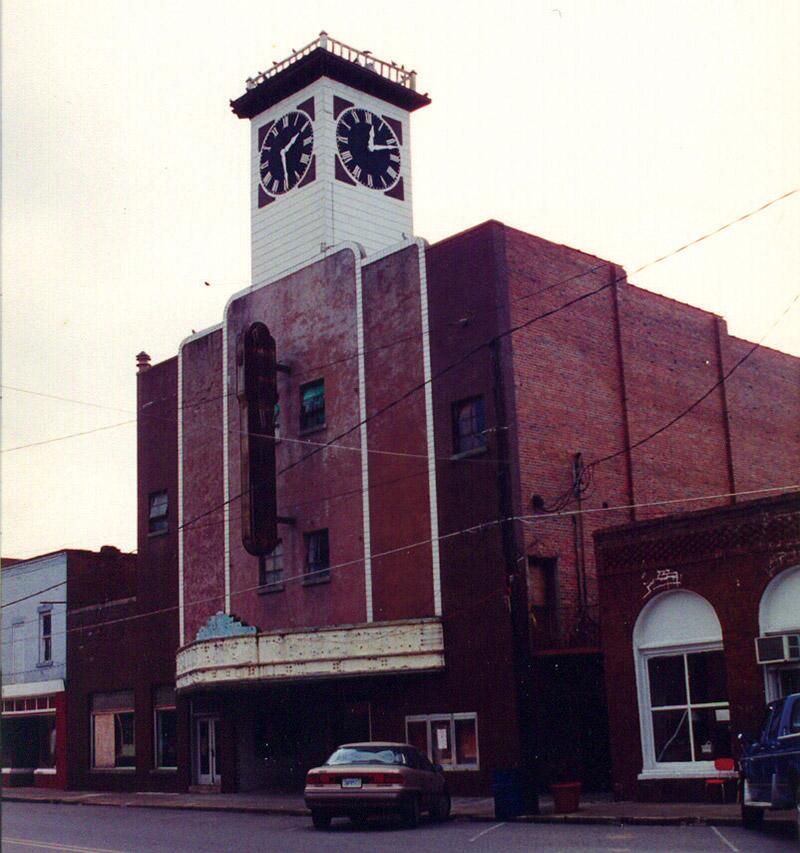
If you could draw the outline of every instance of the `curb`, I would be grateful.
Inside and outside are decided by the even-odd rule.
[[[582,825],[605,825],[682,826],[696,825],[717,826],[741,826],[740,818],[720,816],[716,817],[702,817],[695,815],[665,816],[630,815],[594,815],[574,813],[559,815],[522,815],[501,820],[490,814],[462,813],[452,813],[450,819],[454,821],[474,822]],[[43,796],[33,798],[3,792],[1,801],[73,805],[185,810],[190,811],[205,811],[310,817],[310,812],[306,807],[253,806],[188,802],[167,803],[118,800],[109,802],[98,799],[84,799],[79,796]]]

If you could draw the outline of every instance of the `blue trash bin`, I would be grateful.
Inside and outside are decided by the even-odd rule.
[[[493,771],[492,777],[495,811],[495,819],[504,820],[518,816],[523,813],[522,802],[521,772],[517,769],[513,768]]]

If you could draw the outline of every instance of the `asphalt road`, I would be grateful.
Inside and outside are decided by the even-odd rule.
[[[480,853],[516,851],[556,851],[560,853],[656,853],[663,850],[678,853],[773,853],[799,850],[793,829],[774,827],[764,832],[751,832],[738,827],[570,825],[455,821],[437,825],[426,821],[412,831],[389,819],[371,821],[366,829],[358,831],[346,820],[335,820],[329,832],[314,831],[308,818],[221,812],[6,802],[2,804],[2,853],[40,853],[45,850],[81,853],[218,853],[293,853],[309,851],[414,851],[418,853]]]

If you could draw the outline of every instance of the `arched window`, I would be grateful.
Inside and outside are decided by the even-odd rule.
[[[642,778],[702,776],[712,770],[714,759],[731,756],[730,717],[720,623],[712,606],[701,596],[685,590],[673,590],[658,595],[643,608],[634,627],[634,647],[643,753]]]
[[[770,581],[761,598],[759,609],[759,636],[800,635],[800,566],[796,566],[779,574]],[[768,701],[800,691],[800,658],[790,658],[784,661],[764,665],[766,693]],[[795,644],[787,644],[790,655],[795,654]]]

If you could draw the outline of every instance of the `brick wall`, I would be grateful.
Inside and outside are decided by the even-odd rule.
[[[698,593],[710,603],[720,621],[728,682],[732,734],[757,725],[764,706],[764,677],[754,655],[754,638],[759,635],[759,604],[766,586],[778,572],[796,563],[800,554],[800,496],[790,494],[610,529],[596,534],[603,637],[612,743],[613,771],[618,793],[625,798],[662,799],[687,798],[688,786],[650,781],[643,785],[637,779],[643,765],[633,647],[633,630],[641,610],[658,590],[647,585],[659,568],[678,572],[680,588]]]

